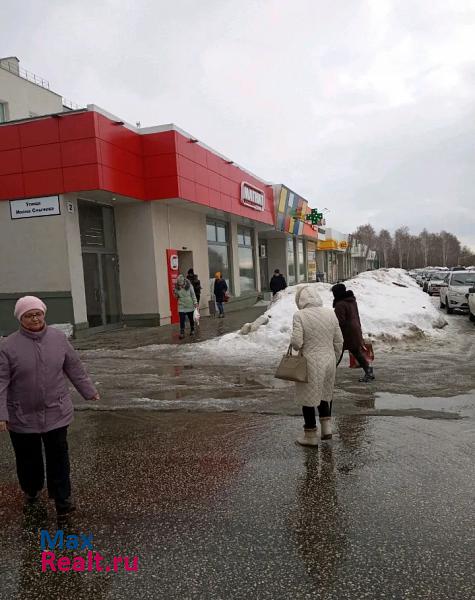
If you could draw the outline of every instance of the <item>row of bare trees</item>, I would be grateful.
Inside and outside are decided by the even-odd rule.
[[[446,231],[435,233],[428,232],[425,228],[419,235],[413,235],[407,226],[400,226],[392,236],[388,230],[382,229],[378,234],[369,223],[358,227],[353,234],[353,238],[361,242],[378,253],[380,267],[397,267],[407,269],[411,269],[428,266],[437,266],[446,267],[475,265],[475,255],[469,248],[462,245],[456,236]]]

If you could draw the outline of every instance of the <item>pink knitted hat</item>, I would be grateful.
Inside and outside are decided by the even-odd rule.
[[[34,296],[24,296],[17,301],[15,307],[14,311],[14,315],[19,322],[21,317],[27,312],[31,310],[41,310],[45,315],[47,309],[45,304],[38,298]]]

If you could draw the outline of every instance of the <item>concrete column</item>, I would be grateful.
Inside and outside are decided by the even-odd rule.
[[[66,240],[70,279],[70,283],[74,317],[74,324],[80,328],[87,328],[87,311],[84,278],[81,241],[79,223],[79,215],[77,197],[75,194],[66,194],[61,197],[61,208],[65,221]]]
[[[230,255],[231,267],[230,272],[232,273],[234,294],[236,297],[241,295],[240,281],[239,264],[238,246],[237,229],[237,223],[231,222],[229,226],[230,242],[230,249],[231,257]]]
[[[259,248],[259,244],[258,233],[257,229],[252,229],[253,237],[253,256],[255,267],[255,272],[256,290],[261,293],[261,278],[260,271]]]

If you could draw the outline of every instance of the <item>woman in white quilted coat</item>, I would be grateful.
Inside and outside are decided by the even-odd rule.
[[[299,309],[294,315],[291,342],[292,347],[296,350],[301,350],[307,361],[308,383],[295,383],[296,400],[302,407],[304,419],[304,434],[296,440],[299,444],[307,446],[317,446],[316,407],[318,410],[322,432],[321,439],[331,439],[332,435],[331,422],[331,412],[337,361],[340,357],[343,346],[343,338],[338,321],[332,309],[323,307],[321,298],[313,285],[299,287],[296,294],[296,302]]]

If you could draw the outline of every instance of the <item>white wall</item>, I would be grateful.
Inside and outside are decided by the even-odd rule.
[[[159,310],[158,294],[159,290],[157,269],[155,253],[155,240],[153,228],[152,203],[138,201],[131,204],[115,204],[114,209],[119,260],[122,311],[124,315],[158,314]]]
[[[193,252],[193,267],[201,282],[203,288],[200,303],[201,307],[206,307],[210,296],[210,291],[207,284],[209,275],[208,258],[208,247],[206,235],[206,214],[177,206],[167,206],[163,202],[158,201],[150,203],[152,213],[156,275],[158,284],[158,302],[161,324],[170,323],[170,310],[166,252],[168,248],[179,250],[185,249]]]
[[[71,283],[69,271],[68,245],[66,239],[65,218],[64,209],[61,215],[19,219],[11,220],[9,201],[0,201],[0,293],[10,293],[36,291],[50,292],[71,290]]]
[[[62,97],[59,95],[5,70],[0,67],[0,102],[7,103],[7,120],[15,120],[37,115],[42,115],[62,112]]]

